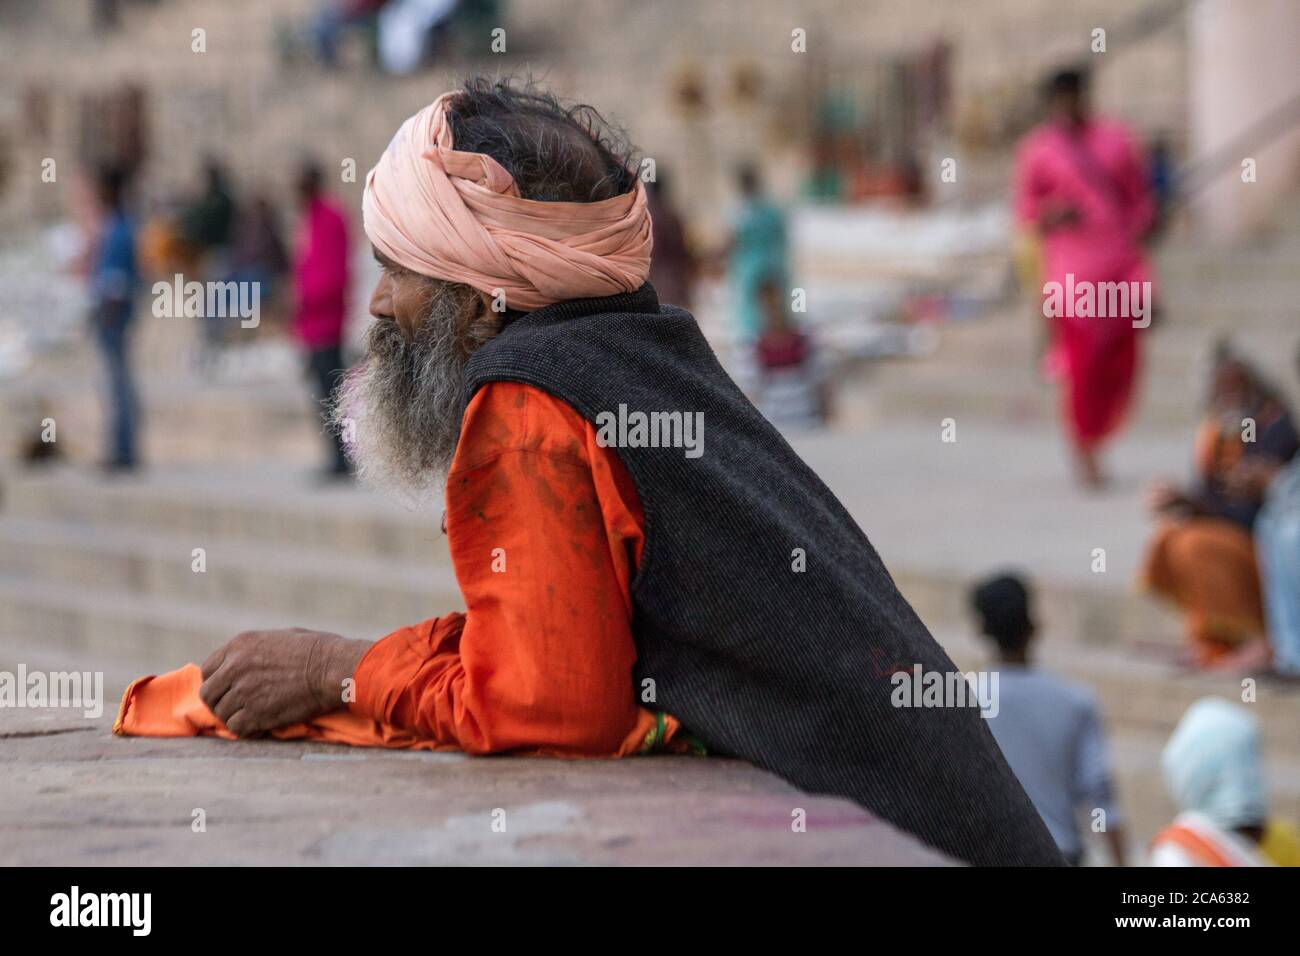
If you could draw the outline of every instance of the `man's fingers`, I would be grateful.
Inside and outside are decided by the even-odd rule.
[[[199,690],[199,695],[204,704],[216,714],[219,703],[233,685],[234,681],[234,669],[227,667],[216,671],[205,679]]]
[[[231,718],[231,722],[227,724],[227,728],[238,737],[246,739],[265,736],[268,731],[274,729],[266,720],[257,717],[246,708],[236,712]]]
[[[225,691],[215,705],[210,708],[215,716],[229,727],[230,721],[234,715],[244,708],[247,698],[247,694],[241,694],[233,685]]]
[[[248,736],[256,729],[253,724],[245,709],[240,709],[224,721],[228,730],[237,736],[242,737]]]
[[[205,680],[209,679],[220,667],[224,660],[229,646],[229,641],[211,654],[201,666],[201,673]]]

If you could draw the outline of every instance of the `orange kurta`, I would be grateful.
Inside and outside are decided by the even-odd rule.
[[[364,657],[356,673],[356,713],[474,754],[521,749],[571,755],[630,754],[674,737],[678,725],[638,705],[639,688],[634,688],[630,585],[644,545],[643,514],[633,482],[614,450],[597,445],[595,428],[567,404],[538,389],[518,383],[494,382],[479,390],[468,407],[446,489],[446,526],[452,562],[468,610],[395,631],[377,643]]]
[[[356,671],[356,699],[348,710],[273,732],[277,738],[329,740],[347,744],[461,750],[474,753],[511,751],[570,756],[625,755],[659,749],[684,749],[689,745],[675,718],[643,708],[631,674],[635,658],[630,587],[644,544],[644,517],[633,482],[614,450],[597,445],[595,428],[564,402],[530,386],[499,381],[481,388],[469,405],[446,489],[446,525],[452,560],[467,609],[395,631],[374,644]],[[198,698],[201,676],[192,664],[165,676],[142,678],[126,690],[115,731],[141,736],[232,735]]]

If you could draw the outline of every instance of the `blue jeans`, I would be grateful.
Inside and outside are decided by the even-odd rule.
[[[1269,639],[1272,645],[1275,668],[1280,672],[1300,677],[1300,456],[1274,482],[1265,505],[1257,519],[1254,530],[1257,552],[1261,568]]]
[[[136,463],[136,433],[139,414],[136,394],[129,363],[129,329],[132,318],[132,303],[107,301],[95,307],[94,322],[99,346],[104,359],[108,386],[107,421],[108,425],[107,446],[107,462],[119,465],[132,465]]]

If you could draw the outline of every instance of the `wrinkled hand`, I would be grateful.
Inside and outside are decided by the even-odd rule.
[[[234,735],[244,737],[307,720],[343,707],[343,681],[351,677],[369,645],[363,641],[352,641],[335,634],[294,628],[241,633],[211,655],[203,665],[200,698]]]

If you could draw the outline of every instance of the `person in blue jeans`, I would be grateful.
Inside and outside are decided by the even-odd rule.
[[[137,442],[138,404],[130,364],[129,347],[135,300],[140,282],[135,246],[135,229],[124,207],[125,176],[116,168],[102,168],[97,175],[97,196],[103,211],[103,227],[91,266],[91,321],[98,345],[104,358],[108,387],[107,421],[108,425],[107,452],[101,466],[107,471],[130,471],[138,466]]]

